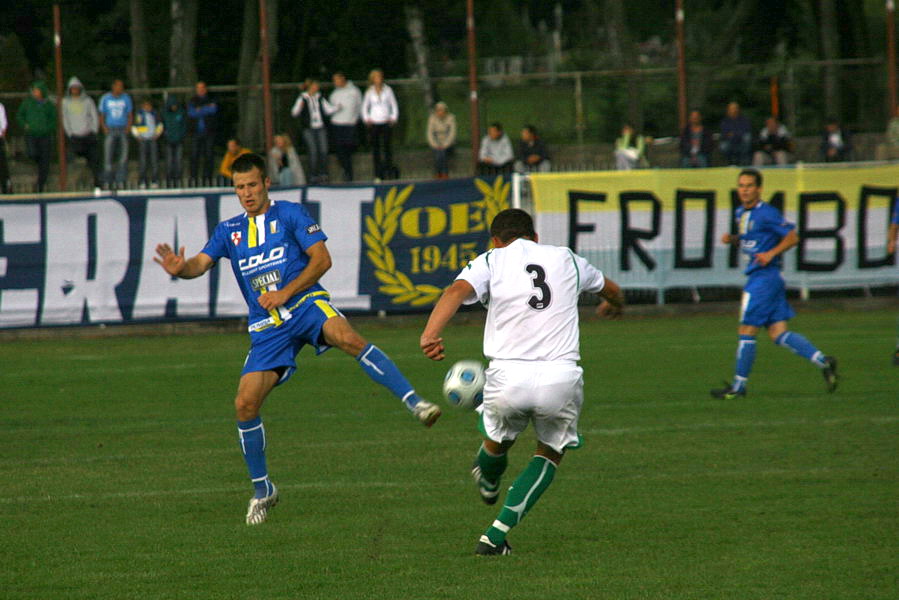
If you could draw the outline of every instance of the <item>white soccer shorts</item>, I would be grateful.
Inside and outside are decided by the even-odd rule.
[[[558,361],[554,362],[494,360],[487,369],[483,403],[480,408],[485,430],[490,439],[499,443],[515,439],[527,426],[529,422],[533,422],[537,439],[561,454],[566,447],[578,445],[578,421],[583,400],[583,369],[571,361]]]

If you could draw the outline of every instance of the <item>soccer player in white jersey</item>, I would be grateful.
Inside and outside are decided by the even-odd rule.
[[[232,177],[237,195],[245,213],[219,223],[202,251],[189,259],[185,258],[183,245],[177,253],[167,244],[158,244],[154,259],[171,275],[186,279],[198,277],[210,270],[220,258],[230,258],[231,266],[248,306],[248,321],[251,345],[241,375],[235,400],[240,445],[256,493],[249,503],[246,519],[248,526],[262,523],[278,500],[278,491],[269,478],[265,456],[266,439],[260,412],[263,402],[274,387],[286,382],[296,370],[295,358],[304,345],[312,345],[319,354],[334,346],[354,357],[366,375],[395,394],[421,423],[429,427],[441,416],[438,406],[420,398],[390,358],[356,332],[338,310],[330,304],[329,295],[318,281],[332,265],[325,234],[301,204],[289,202],[273,202],[268,195],[270,184],[264,160],[256,154],[244,154],[232,164]]]
[[[494,505],[498,498],[501,477],[507,466],[507,452],[529,422],[533,422],[538,442],[535,455],[509,489],[502,510],[478,542],[476,553],[483,555],[512,553],[505,535],[517,525],[547,489],[566,450],[580,445],[577,425],[583,398],[583,371],[579,366],[579,328],[578,299],[582,291],[596,293],[604,300],[597,309],[601,316],[618,317],[624,305],[620,287],[568,248],[539,244],[530,214],[518,209],[508,209],[497,214],[489,229],[495,249],[480,255],[467,265],[435,305],[420,340],[421,350],[432,360],[443,360],[446,352],[441,332],[461,305],[480,301],[488,306],[484,337],[484,355],[490,360],[482,405],[479,409],[483,441],[472,469],[483,502]]]

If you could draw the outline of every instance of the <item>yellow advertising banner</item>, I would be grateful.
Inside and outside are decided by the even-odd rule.
[[[534,174],[529,177],[535,221],[541,241],[572,247],[628,286],[653,288],[740,285],[742,268],[736,250],[721,243],[721,234],[734,231],[734,212],[739,204],[736,189],[739,167]],[[887,229],[899,187],[899,165],[839,167],[799,166],[763,169],[762,197],[796,225],[801,243],[785,259],[784,273],[789,285],[807,287],[836,287],[894,283],[899,280],[895,257],[886,254]]]

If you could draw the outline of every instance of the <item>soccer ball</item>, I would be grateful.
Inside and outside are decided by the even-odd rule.
[[[466,409],[473,409],[481,404],[483,397],[483,390],[486,380],[485,370],[481,362],[474,360],[462,360],[454,364],[447,373],[443,385],[443,394],[446,400],[453,406]]]

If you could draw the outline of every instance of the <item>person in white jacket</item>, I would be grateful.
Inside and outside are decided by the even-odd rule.
[[[353,155],[357,146],[357,134],[356,129],[361,116],[362,102],[362,94],[357,86],[347,79],[343,72],[335,72],[332,77],[332,81],[335,87],[330,96],[329,101],[335,111],[331,116],[331,138],[338,161],[343,171],[345,181],[353,181]]]
[[[391,141],[393,126],[397,123],[399,112],[397,101],[392,88],[384,82],[384,73],[379,69],[373,69],[369,75],[369,86],[364,94],[362,109],[362,116],[369,133],[373,156],[374,175],[376,180],[387,179],[389,175],[394,174],[395,170],[393,163]]]

